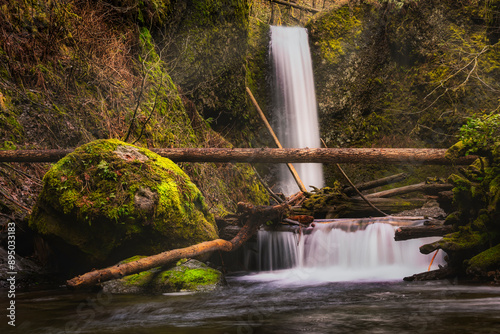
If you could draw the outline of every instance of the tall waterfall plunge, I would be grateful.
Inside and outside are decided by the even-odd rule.
[[[299,27],[287,27],[271,26],[271,39],[270,50],[272,59],[274,83],[274,111],[275,127],[282,146],[286,148],[317,148],[321,147],[311,57],[309,48],[307,30]],[[324,185],[322,164],[293,164],[306,187],[312,185],[319,188]],[[291,194],[297,192],[298,188],[292,176],[284,165],[280,173],[280,187],[284,194]]]

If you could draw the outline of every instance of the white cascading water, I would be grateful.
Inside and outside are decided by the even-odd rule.
[[[273,280],[297,282],[308,284],[319,282],[397,279],[427,270],[432,256],[419,254],[419,246],[440,238],[429,238],[394,242],[395,226],[388,224],[375,222],[359,229],[355,222],[345,231],[346,221],[342,223],[343,229],[336,223],[317,223],[310,234],[295,234],[291,232],[273,232],[261,230],[258,234],[257,259],[253,261],[258,267],[259,273],[246,277],[251,280]],[[270,46],[274,73],[275,105],[274,115],[278,120],[275,126],[283,146],[291,148],[320,147],[320,140],[311,60],[306,29],[297,27],[282,27],[272,26]],[[305,186],[322,187],[324,182],[321,164],[294,164]],[[281,190],[286,194],[292,194],[298,189],[289,171],[282,171]],[[433,264],[434,269],[444,261],[442,253]]]
[[[271,26],[271,36],[270,49],[273,67],[274,87],[274,123],[279,140],[284,148],[321,148],[312,65],[309,47],[307,29],[299,27],[289,27]],[[324,184],[322,164],[293,164],[306,187],[313,186],[321,188]],[[299,190],[291,174],[285,165],[280,172],[280,190],[286,194],[293,194]]]
[[[274,280],[305,283],[344,281],[402,279],[403,277],[426,271],[431,261],[433,254],[425,255],[419,253],[419,246],[436,240],[440,238],[427,238],[403,241],[395,241],[394,236],[396,227],[385,223],[374,223],[353,232],[346,231],[338,227],[336,223],[328,224],[316,224],[310,234],[295,234],[291,232],[276,232],[260,230],[258,236],[258,258],[256,262],[259,266],[260,273],[247,277],[252,280]],[[434,261],[431,269],[437,269],[439,265],[444,263],[444,256],[441,252]]]

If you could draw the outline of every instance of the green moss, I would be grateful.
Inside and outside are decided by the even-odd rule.
[[[466,149],[466,148],[463,142],[459,141],[452,146],[446,151],[445,156],[448,159],[453,161],[465,155]]]
[[[199,267],[191,268],[185,263],[171,270],[161,272],[156,279],[156,284],[160,285],[162,290],[167,289],[170,291],[180,291],[184,290],[195,291],[203,290],[209,287],[213,290],[213,286],[221,283],[221,273],[218,271],[202,264]]]
[[[54,165],[44,178],[44,187],[37,203],[38,208],[30,220],[30,225],[41,233],[50,236],[56,236],[77,247],[97,261],[104,261],[113,250],[124,244],[132,242],[132,246],[124,251],[123,257],[142,251],[151,254],[174,248],[184,247],[196,243],[217,238],[217,234],[213,217],[209,212],[202,195],[186,174],[173,162],[154,153],[116,140],[99,140],[80,147]],[[137,238],[144,239],[143,243],[134,244]]]
[[[500,267],[500,244],[496,245],[478,254],[471,258],[468,262],[468,272],[486,272],[490,270],[498,270]]]
[[[152,271],[145,271],[140,273],[131,275],[124,277],[124,284],[129,286],[146,287],[150,285],[152,280],[155,275]]]
[[[347,6],[343,6],[328,12],[307,25],[312,34],[312,40],[321,52],[321,57],[329,63],[334,64],[338,63],[347,52],[343,49],[346,45],[355,43],[354,41],[359,35],[361,31],[361,22],[359,18],[362,14],[361,7],[356,6],[353,9]]]

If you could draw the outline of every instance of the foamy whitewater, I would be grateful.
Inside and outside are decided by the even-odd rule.
[[[406,276],[426,271],[434,254],[424,255],[419,252],[419,246],[436,240],[440,238],[425,238],[416,240],[394,241],[395,227],[389,224],[381,223],[374,223],[354,232],[347,232],[340,228],[334,223],[330,224],[317,224],[310,234],[295,234],[291,232],[276,232],[260,230],[258,234],[258,249],[257,262],[260,272],[256,274],[245,276],[244,280],[271,281],[275,280],[284,283],[316,284],[322,282],[355,281],[374,281],[399,280]],[[440,264],[444,264],[444,255],[441,251],[435,259],[431,269],[437,269]]]
[[[273,67],[274,87],[274,127],[276,128],[278,137],[283,147],[288,148],[321,148],[317,110],[317,105],[314,84],[312,64],[308,40],[307,29],[299,27],[285,27],[271,26],[271,36],[270,49]],[[322,164],[293,164],[306,187],[313,186],[320,188],[324,185]],[[293,194],[299,190],[292,176],[286,166],[282,166],[280,185],[281,190],[286,194]]]

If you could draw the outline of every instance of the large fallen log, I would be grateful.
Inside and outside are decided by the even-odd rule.
[[[227,162],[268,163],[358,163],[410,165],[469,165],[478,157],[474,156],[461,157],[453,161],[445,158],[446,149],[385,148],[170,148],[154,149],[150,150],[176,162]],[[60,150],[6,150],[0,151],[0,162],[55,162],[74,150],[70,149],[62,149]]]
[[[434,225],[411,226],[401,227],[396,230],[394,240],[399,241],[420,238],[438,236],[443,236],[452,232],[453,232],[453,228],[449,225],[438,224]]]
[[[321,11],[322,10],[306,6],[301,5],[287,1],[277,0],[270,0],[270,1],[281,5],[293,7],[298,9],[308,11],[313,13],[317,13]]]
[[[371,189],[384,185],[386,185],[398,182],[403,180],[407,178],[407,174],[403,173],[398,174],[379,179],[358,184],[354,186],[360,191]],[[342,190],[348,195],[351,195],[356,194],[356,191],[351,187],[347,187]]]
[[[422,192],[426,194],[437,194],[442,191],[447,191],[452,189],[454,185],[448,184],[427,184],[424,182],[420,183],[396,188],[378,192],[366,195],[364,196],[370,199],[375,198],[387,198],[401,195],[413,192]]]
[[[293,207],[293,214],[300,214],[311,215],[315,217],[328,219],[341,217],[348,218],[370,217],[371,216],[377,215],[377,212],[364,201],[360,198],[340,198],[335,200],[331,200],[325,205],[319,208],[309,209],[301,207]],[[370,198],[371,203],[387,214],[396,214],[403,211],[419,208],[423,206],[426,200],[418,198],[409,199],[391,198]]]
[[[238,210],[241,218],[246,220],[245,224],[231,241],[220,239],[205,242],[184,248],[171,250],[124,264],[120,264],[103,269],[93,271],[71,279],[66,282],[67,287],[73,289],[85,287],[90,287],[105,281],[119,278],[169,264],[183,258],[190,258],[218,250],[227,252],[232,251],[238,248],[255,233],[262,223],[271,220],[278,219],[282,219],[288,210],[288,204],[283,204],[271,207],[265,206],[256,207],[250,204],[244,203],[238,203]]]

